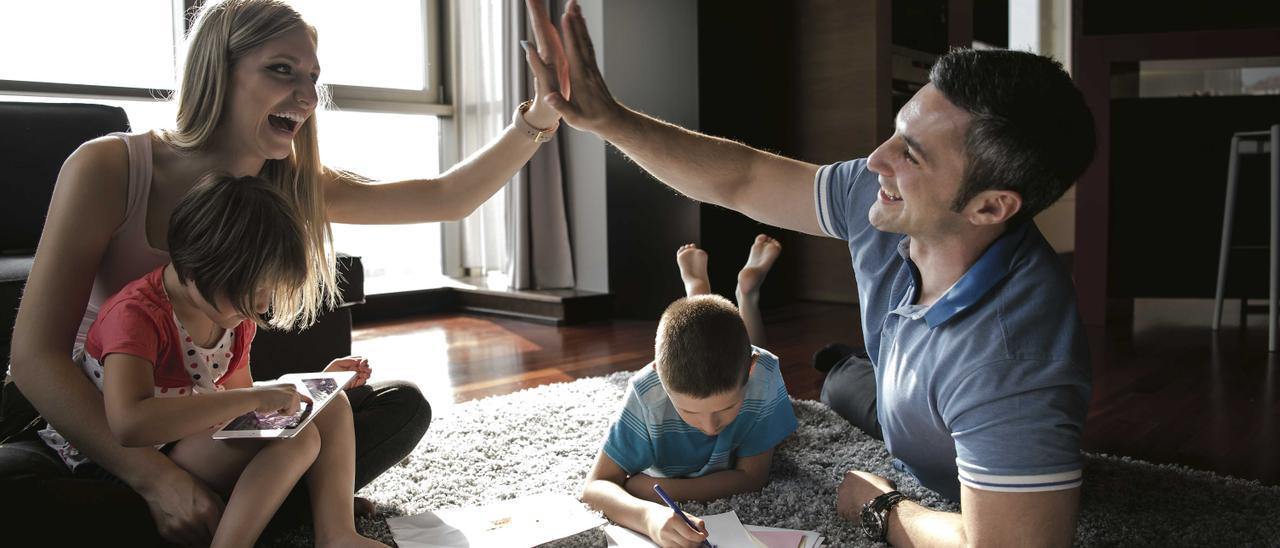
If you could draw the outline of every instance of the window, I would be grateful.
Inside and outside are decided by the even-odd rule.
[[[372,0],[360,3],[323,0],[294,0],[290,1],[318,31],[323,83],[333,99],[332,110],[317,114],[324,163],[377,179],[397,179],[432,176],[440,172],[442,151],[448,143],[442,140],[441,119],[452,116],[452,106],[443,103],[441,0]],[[0,52],[24,52],[20,55],[0,55],[0,100],[96,102],[124,107],[135,131],[171,126],[177,106],[165,100],[175,87],[187,14],[196,0],[132,0],[128,2],[103,2],[99,0],[43,0],[39,2],[7,2],[0,6]],[[441,230],[439,224],[386,226],[334,225],[337,250],[362,256],[366,269],[366,291],[372,294],[434,287],[442,284]]]
[[[102,2],[90,0],[44,0],[39,2],[8,2],[0,11],[0,55],[0,79],[7,80],[140,88],[171,89],[175,80],[175,7],[172,0],[136,0],[128,2]]]
[[[438,117],[427,115],[331,111],[320,118],[322,150],[327,165],[349,170],[377,180],[401,180],[440,172],[439,147],[440,126]],[[442,284],[441,231],[439,222],[408,225],[354,225],[334,224],[335,246],[340,251],[360,255],[365,266],[365,290],[367,294],[399,292],[438,286]],[[370,138],[384,135],[397,135],[395,139]]]
[[[423,29],[428,22],[421,0],[377,0],[366,3],[336,2],[329,0],[294,0],[293,4],[303,13],[308,22],[320,30],[319,55],[323,62],[325,83],[332,84],[408,90],[422,90],[437,82],[430,81],[425,53],[429,45]]]

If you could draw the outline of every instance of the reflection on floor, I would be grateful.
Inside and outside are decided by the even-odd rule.
[[[1094,358],[1094,397],[1084,440],[1086,450],[1186,465],[1280,485],[1280,379],[1275,358],[1266,352],[1265,321],[1254,316],[1247,330],[1231,325],[1215,336],[1208,328],[1208,314],[1141,307],[1135,329],[1091,335]],[[455,315],[439,315],[360,326],[355,333],[354,351],[371,359],[375,380],[397,378],[414,380],[429,398],[438,417],[447,414],[454,403],[551,383],[639,368],[652,359],[655,322],[623,320],[560,328],[494,317]],[[765,311],[768,348],[780,357],[788,388],[795,398],[818,399],[822,377],[808,365],[813,351],[834,341],[860,345],[856,306],[801,303]],[[1158,321],[1161,314],[1178,321]]]

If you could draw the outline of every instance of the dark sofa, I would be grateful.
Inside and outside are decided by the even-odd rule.
[[[94,104],[0,102],[0,358],[0,379],[7,376],[14,322],[23,287],[28,277],[56,178],[63,161],[83,142],[113,132],[129,130],[129,123],[123,109]],[[148,510],[141,497],[121,485],[75,479],[48,453],[35,450],[34,429],[44,426],[14,386],[6,382],[0,408],[0,544],[18,546],[8,543],[40,530],[40,524],[62,526],[61,542],[74,537],[118,540],[128,545],[155,544],[158,540]],[[358,257],[339,256],[342,302],[338,308],[324,314],[315,326],[299,333],[260,331],[253,344],[254,377],[258,380],[270,379],[286,373],[319,370],[334,358],[351,354],[351,307],[364,301],[363,270]],[[104,522],[103,514],[134,516],[128,523]],[[57,539],[33,537],[41,545]]]

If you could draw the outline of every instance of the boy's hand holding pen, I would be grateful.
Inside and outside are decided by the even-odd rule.
[[[656,530],[650,530],[650,538],[659,545],[664,547],[669,546],[715,548],[707,540],[707,535],[703,521],[696,517],[689,516],[682,511],[677,504],[659,485],[655,484],[653,488],[658,495],[671,509],[674,513],[668,518],[662,521],[662,525]]]

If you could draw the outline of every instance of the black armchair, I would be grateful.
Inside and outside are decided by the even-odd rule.
[[[82,143],[105,134],[129,130],[129,123],[123,109],[95,104],[0,102],[0,380],[7,376],[15,315],[30,271],[57,175],[65,159]],[[36,531],[35,525],[54,521],[64,530],[69,525],[87,535],[116,539],[130,545],[158,543],[152,519],[142,498],[121,484],[75,479],[51,452],[44,451],[34,433],[42,423],[14,387],[6,384],[0,415],[0,538],[11,540],[14,531]],[[315,326],[298,333],[260,331],[253,345],[252,363],[257,380],[273,378],[285,373],[318,370],[334,359],[351,353],[351,307],[364,301],[362,266],[358,257],[339,256],[343,304],[323,315]],[[125,522],[101,523],[104,507],[117,520],[123,514],[131,517]]]

